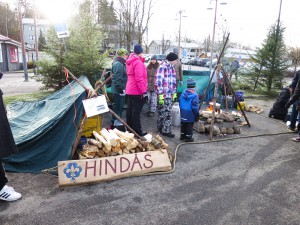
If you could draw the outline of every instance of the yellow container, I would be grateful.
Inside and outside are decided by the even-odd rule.
[[[245,102],[239,102],[241,106],[241,108],[240,107],[238,103],[237,106],[237,110],[241,110],[242,107],[242,110],[244,110],[245,104]]]
[[[102,124],[103,116],[101,115],[97,115],[88,118],[86,123],[83,128],[82,135],[87,136],[85,137],[90,137],[92,136],[92,132],[95,131],[99,133],[101,133],[100,132],[102,128]]]

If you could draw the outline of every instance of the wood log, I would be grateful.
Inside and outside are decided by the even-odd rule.
[[[108,130],[109,133],[111,137],[112,137],[116,140],[117,144],[120,144],[121,140],[121,138],[112,130]]]
[[[130,141],[134,139],[134,134],[132,133],[126,132],[128,131],[124,132],[117,130],[119,129],[114,128],[113,130],[120,138],[125,140]]]
[[[91,145],[97,146],[98,148],[102,148],[102,143],[94,139],[88,139],[88,143]]]
[[[104,145],[106,149],[105,153],[109,153],[111,151],[111,147],[110,143],[105,140],[102,136],[95,131],[93,131],[93,134],[96,139]]]
[[[103,138],[105,138],[107,142],[109,142],[111,146],[116,146],[117,144],[116,140],[114,140],[116,139],[112,137],[108,131],[108,129],[107,131],[104,127],[100,132],[100,134],[101,134]]]

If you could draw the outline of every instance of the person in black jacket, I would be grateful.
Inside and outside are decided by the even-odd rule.
[[[10,126],[8,120],[4,103],[2,95],[4,94],[2,92],[0,88],[0,200],[7,201],[14,201],[19,199],[23,196],[21,194],[17,192],[11,187],[7,185],[8,181],[7,177],[6,177],[4,168],[2,162],[2,158],[9,156],[17,152],[17,149],[15,143]],[[0,80],[2,77],[1,75]]]
[[[296,87],[293,94],[287,103],[286,102],[285,108],[287,109],[293,104],[297,101],[298,102],[296,107],[298,114],[298,119],[300,115],[300,99],[299,101],[300,95],[300,81],[298,80]],[[293,138],[294,141],[299,142],[300,142],[300,124],[299,122],[297,126],[298,132],[298,137]]]
[[[290,118],[290,125],[288,126],[288,130],[292,132],[296,132],[296,126],[297,116],[299,121],[298,113],[297,108],[296,110],[298,104],[298,100],[296,100],[293,104],[291,113]],[[293,78],[292,82],[290,86],[293,90],[294,91],[296,87],[298,81],[300,77],[300,69],[299,72],[298,70]]]
[[[291,94],[293,89],[290,87],[285,87],[280,93],[277,98],[273,106],[270,110],[269,115],[269,117],[281,120],[283,120],[285,119],[288,112],[288,109],[285,108],[286,103],[289,101]]]

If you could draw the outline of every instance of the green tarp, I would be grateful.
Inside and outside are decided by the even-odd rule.
[[[71,154],[72,146],[75,140],[79,123],[83,115],[83,107],[82,100],[86,98],[86,92],[78,83],[73,81],[61,90],[43,99],[32,102],[16,102],[11,104],[8,108],[8,112],[9,120],[13,135],[19,151],[17,154],[4,159],[5,169],[10,171],[19,172],[29,172],[38,173],[45,169],[56,167],[58,161],[71,159]],[[92,89],[92,87],[85,76],[81,76],[79,79],[87,88]]]

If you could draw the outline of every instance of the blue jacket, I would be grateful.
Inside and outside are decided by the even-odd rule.
[[[185,90],[184,91],[180,97],[179,102],[181,117],[181,122],[194,122],[197,115],[199,115],[199,99],[197,94],[194,88],[189,88]]]

